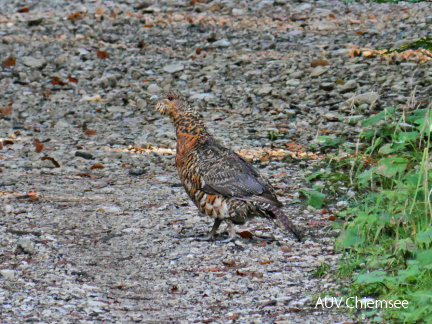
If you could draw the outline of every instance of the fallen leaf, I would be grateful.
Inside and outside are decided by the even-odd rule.
[[[68,77],[69,82],[78,83],[78,79],[74,78],[69,74]]]
[[[9,139],[5,139],[4,141],[3,139],[3,145],[12,145],[15,143],[13,141]]]
[[[245,271],[237,270],[236,273],[237,275],[242,276],[248,276],[258,278],[263,278],[263,273],[261,273],[253,271]]]
[[[49,98],[50,96],[50,90],[47,88],[43,87],[42,90],[42,94],[44,98]]]
[[[292,252],[292,249],[288,247],[283,247],[281,248],[283,252]]]
[[[144,27],[145,28],[150,28],[153,26],[149,24],[145,24]]]
[[[81,12],[75,12],[68,16],[68,19],[73,21],[78,19],[81,18]]]
[[[234,261],[222,261],[222,262],[225,266],[234,267],[236,264],[236,262]]]
[[[97,57],[100,59],[105,59],[110,58],[109,54],[105,51],[97,51]]]
[[[243,238],[252,238],[253,236],[253,234],[249,231],[246,230],[246,231],[239,232],[238,234]]]
[[[327,16],[331,19],[335,19],[337,17],[333,14],[331,13]]]
[[[55,77],[52,77],[51,83],[54,85],[58,85],[63,86],[68,84],[66,83],[62,81],[61,81],[59,77],[53,76]]]
[[[104,14],[103,13],[103,8],[102,7],[98,7],[95,13],[95,14],[100,15]]]
[[[45,156],[41,158],[42,161],[46,160],[50,160],[55,166],[55,167],[59,168],[60,166],[60,165],[54,158],[47,156]]]
[[[3,148],[2,141],[0,141],[0,150],[4,149]]]
[[[335,215],[330,215],[328,219],[332,221],[335,221],[336,218]]]
[[[27,7],[23,7],[25,8],[21,8],[16,11],[19,13],[25,13],[29,12],[29,8]]]
[[[35,147],[35,152],[38,153],[42,152],[43,148],[44,148],[44,144],[41,143],[39,139],[35,139],[34,141],[33,139],[33,144]]]
[[[218,272],[222,270],[222,268],[220,267],[216,267],[212,268],[208,268],[207,271],[212,272]]]
[[[85,134],[91,136],[96,134],[96,131],[93,129],[87,129],[85,132]]]
[[[62,260],[56,263],[55,262],[55,267],[62,265],[66,265],[67,263],[66,259],[62,259]]]
[[[228,316],[227,315],[227,319],[231,320],[235,320],[238,319],[239,315],[235,314],[234,315]]]
[[[259,261],[259,263],[263,265],[268,264],[269,264],[273,261],[269,260],[264,260],[266,261]]]
[[[343,80],[339,79],[334,83],[341,85],[344,85],[345,83]]]
[[[349,52],[349,56],[352,58],[356,56],[360,56],[360,52],[359,49],[351,49]]]
[[[2,63],[2,66],[5,68],[11,68],[11,67],[16,65],[16,59],[12,56],[7,57]]]
[[[37,195],[35,191],[29,191],[27,194],[28,197],[30,201],[37,201],[38,199]]]
[[[7,115],[12,113],[12,109],[9,105],[8,107],[0,107],[0,113],[4,115]]]
[[[104,166],[102,164],[98,163],[96,164],[95,164],[91,166],[91,170],[96,169],[104,169]]]
[[[201,54],[201,48],[197,48],[196,50],[196,54],[199,55]]]
[[[363,33],[363,32],[359,30],[355,32],[359,35],[362,35]]]
[[[313,60],[310,64],[311,67],[324,66],[329,65],[329,62],[325,60],[321,59],[315,59],[317,60]]]

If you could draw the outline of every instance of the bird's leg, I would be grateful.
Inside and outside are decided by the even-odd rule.
[[[220,242],[227,243],[233,241],[237,238],[237,236],[234,225],[231,219],[225,219],[226,222],[228,226],[228,230],[229,238],[225,240],[224,240]]]
[[[195,239],[202,241],[213,241],[216,233],[219,227],[222,222],[222,220],[218,218],[216,218],[213,226],[208,236],[204,237],[198,237]]]

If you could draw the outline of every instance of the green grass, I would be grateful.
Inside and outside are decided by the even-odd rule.
[[[432,125],[432,115],[430,109],[417,109],[409,113],[392,108],[388,108],[362,122],[364,129],[360,140],[362,144],[355,150],[351,144],[352,154],[347,154],[343,159],[334,154],[326,167],[308,177],[310,181],[321,179],[320,183],[324,183],[318,191],[339,198],[345,194],[350,206],[338,216],[346,219],[343,231],[336,244],[337,248],[344,253],[338,271],[338,276],[350,279],[350,285],[344,293],[347,296],[372,297],[390,300],[409,300],[408,309],[385,309],[381,312],[363,312],[371,321],[405,323],[432,323],[432,206],[431,202],[432,186],[432,162],[430,154],[430,144]],[[349,189],[342,192],[334,189],[342,185]],[[318,269],[317,274],[323,273],[322,269]],[[346,148],[350,144],[341,142]],[[348,196],[347,191],[356,193]],[[321,195],[320,202],[325,200]]]

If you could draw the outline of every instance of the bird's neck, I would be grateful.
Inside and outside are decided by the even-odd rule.
[[[203,121],[199,116],[194,113],[188,113],[186,114],[175,117],[177,118],[173,118],[173,122],[176,130],[177,139],[184,137],[195,137],[199,138],[211,136],[206,127]]]
[[[201,118],[194,114],[187,114],[189,115],[184,115],[179,118],[173,118],[174,125],[176,130],[177,143],[176,152],[176,164],[180,163],[187,152],[196,148],[199,144],[204,142],[211,138],[211,137]]]

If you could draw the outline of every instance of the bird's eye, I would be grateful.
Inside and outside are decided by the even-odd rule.
[[[175,98],[171,95],[168,95],[167,99],[170,101],[173,101],[174,99]]]

